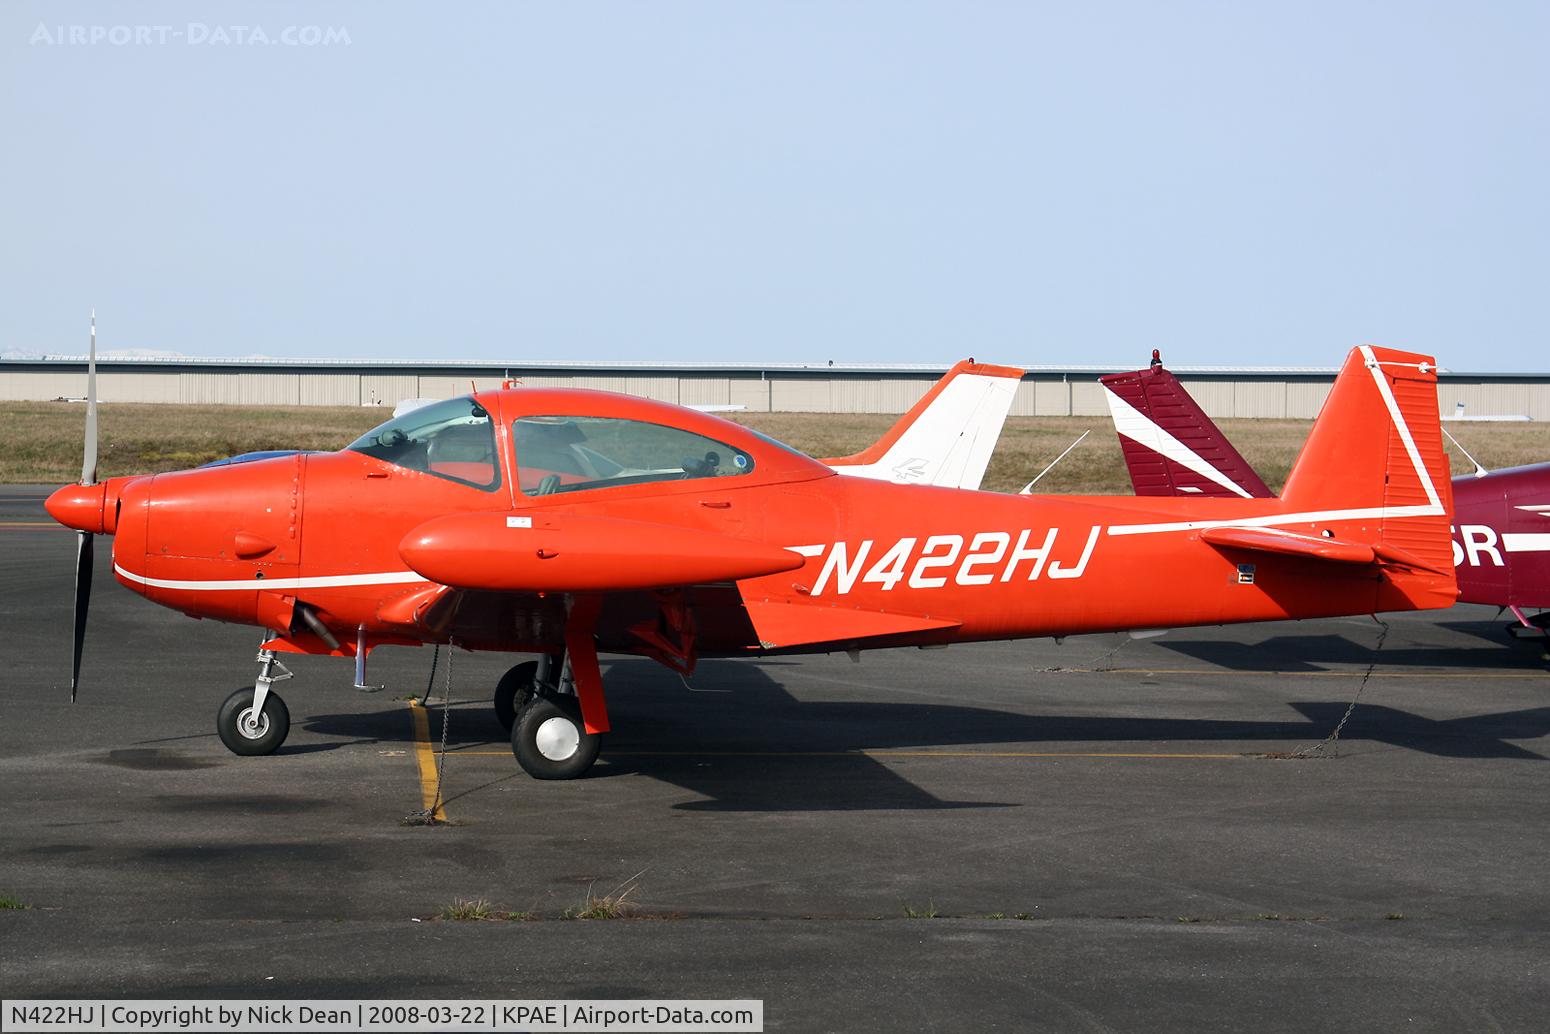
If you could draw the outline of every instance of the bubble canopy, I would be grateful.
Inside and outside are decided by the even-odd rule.
[[[397,466],[489,492],[508,486],[514,500],[657,483],[719,481],[729,488],[833,475],[831,469],[792,447],[732,421],[654,400],[581,389],[511,388],[435,402],[396,416],[351,443],[346,449]]]
[[[520,491],[533,496],[649,482],[744,476],[752,473],[756,464],[751,453],[693,431],[640,420],[603,416],[563,415],[533,415],[520,417],[513,422],[513,443]]]

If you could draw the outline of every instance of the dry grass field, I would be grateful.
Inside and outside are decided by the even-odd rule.
[[[338,449],[390,415],[383,409],[306,407],[281,408],[114,404],[101,406],[101,477],[181,469],[237,453],[267,449]],[[1130,488],[1114,433],[1106,417],[1045,418],[1010,417],[987,474],[986,489],[1016,492],[1085,430],[1093,433],[1040,482],[1040,492],[1129,495]],[[0,421],[7,447],[0,455],[0,483],[64,483],[79,477],[83,414],[81,404],[0,402]],[[879,415],[778,413],[774,414],[733,414],[734,419],[821,458],[858,452],[882,435],[897,417]],[[1222,428],[1273,489],[1279,488],[1308,431],[1308,421],[1223,420]],[[1550,433],[1543,425],[1466,423],[1449,427],[1483,464],[1493,468],[1550,460]],[[1454,455],[1455,472],[1470,469],[1460,456]]]

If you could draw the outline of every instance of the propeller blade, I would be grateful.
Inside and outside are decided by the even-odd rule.
[[[71,701],[73,704],[76,699],[94,568],[94,535],[81,530],[78,534],[78,555],[75,586],[73,652],[72,665]]]
[[[85,445],[84,449],[82,474],[80,483],[84,485],[96,484],[98,463],[97,398],[95,314],[92,310],[88,365],[88,379],[86,405]]]

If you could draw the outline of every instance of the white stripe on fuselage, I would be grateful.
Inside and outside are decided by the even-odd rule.
[[[153,578],[132,572],[115,563],[115,573],[127,580],[146,587],[194,591],[227,591],[317,588],[430,583],[428,579],[412,571],[383,572],[352,575],[336,575],[283,578],[212,580],[189,580]]]

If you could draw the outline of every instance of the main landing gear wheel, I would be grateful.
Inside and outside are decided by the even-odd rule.
[[[287,737],[290,721],[287,707],[279,696],[271,690],[266,696],[261,712],[256,715],[253,707],[254,693],[253,688],[245,687],[231,694],[220,707],[217,714],[217,729],[223,743],[235,754],[246,756],[270,755],[281,746]]]
[[[494,692],[493,704],[496,717],[508,732],[513,729],[518,711],[533,694],[538,666],[538,661],[529,661],[515,665],[501,677]]]
[[[512,733],[513,752],[522,768],[534,778],[555,780],[579,778],[592,766],[600,751],[601,735],[586,733],[579,706],[574,698],[542,696],[536,698],[521,710]]]

